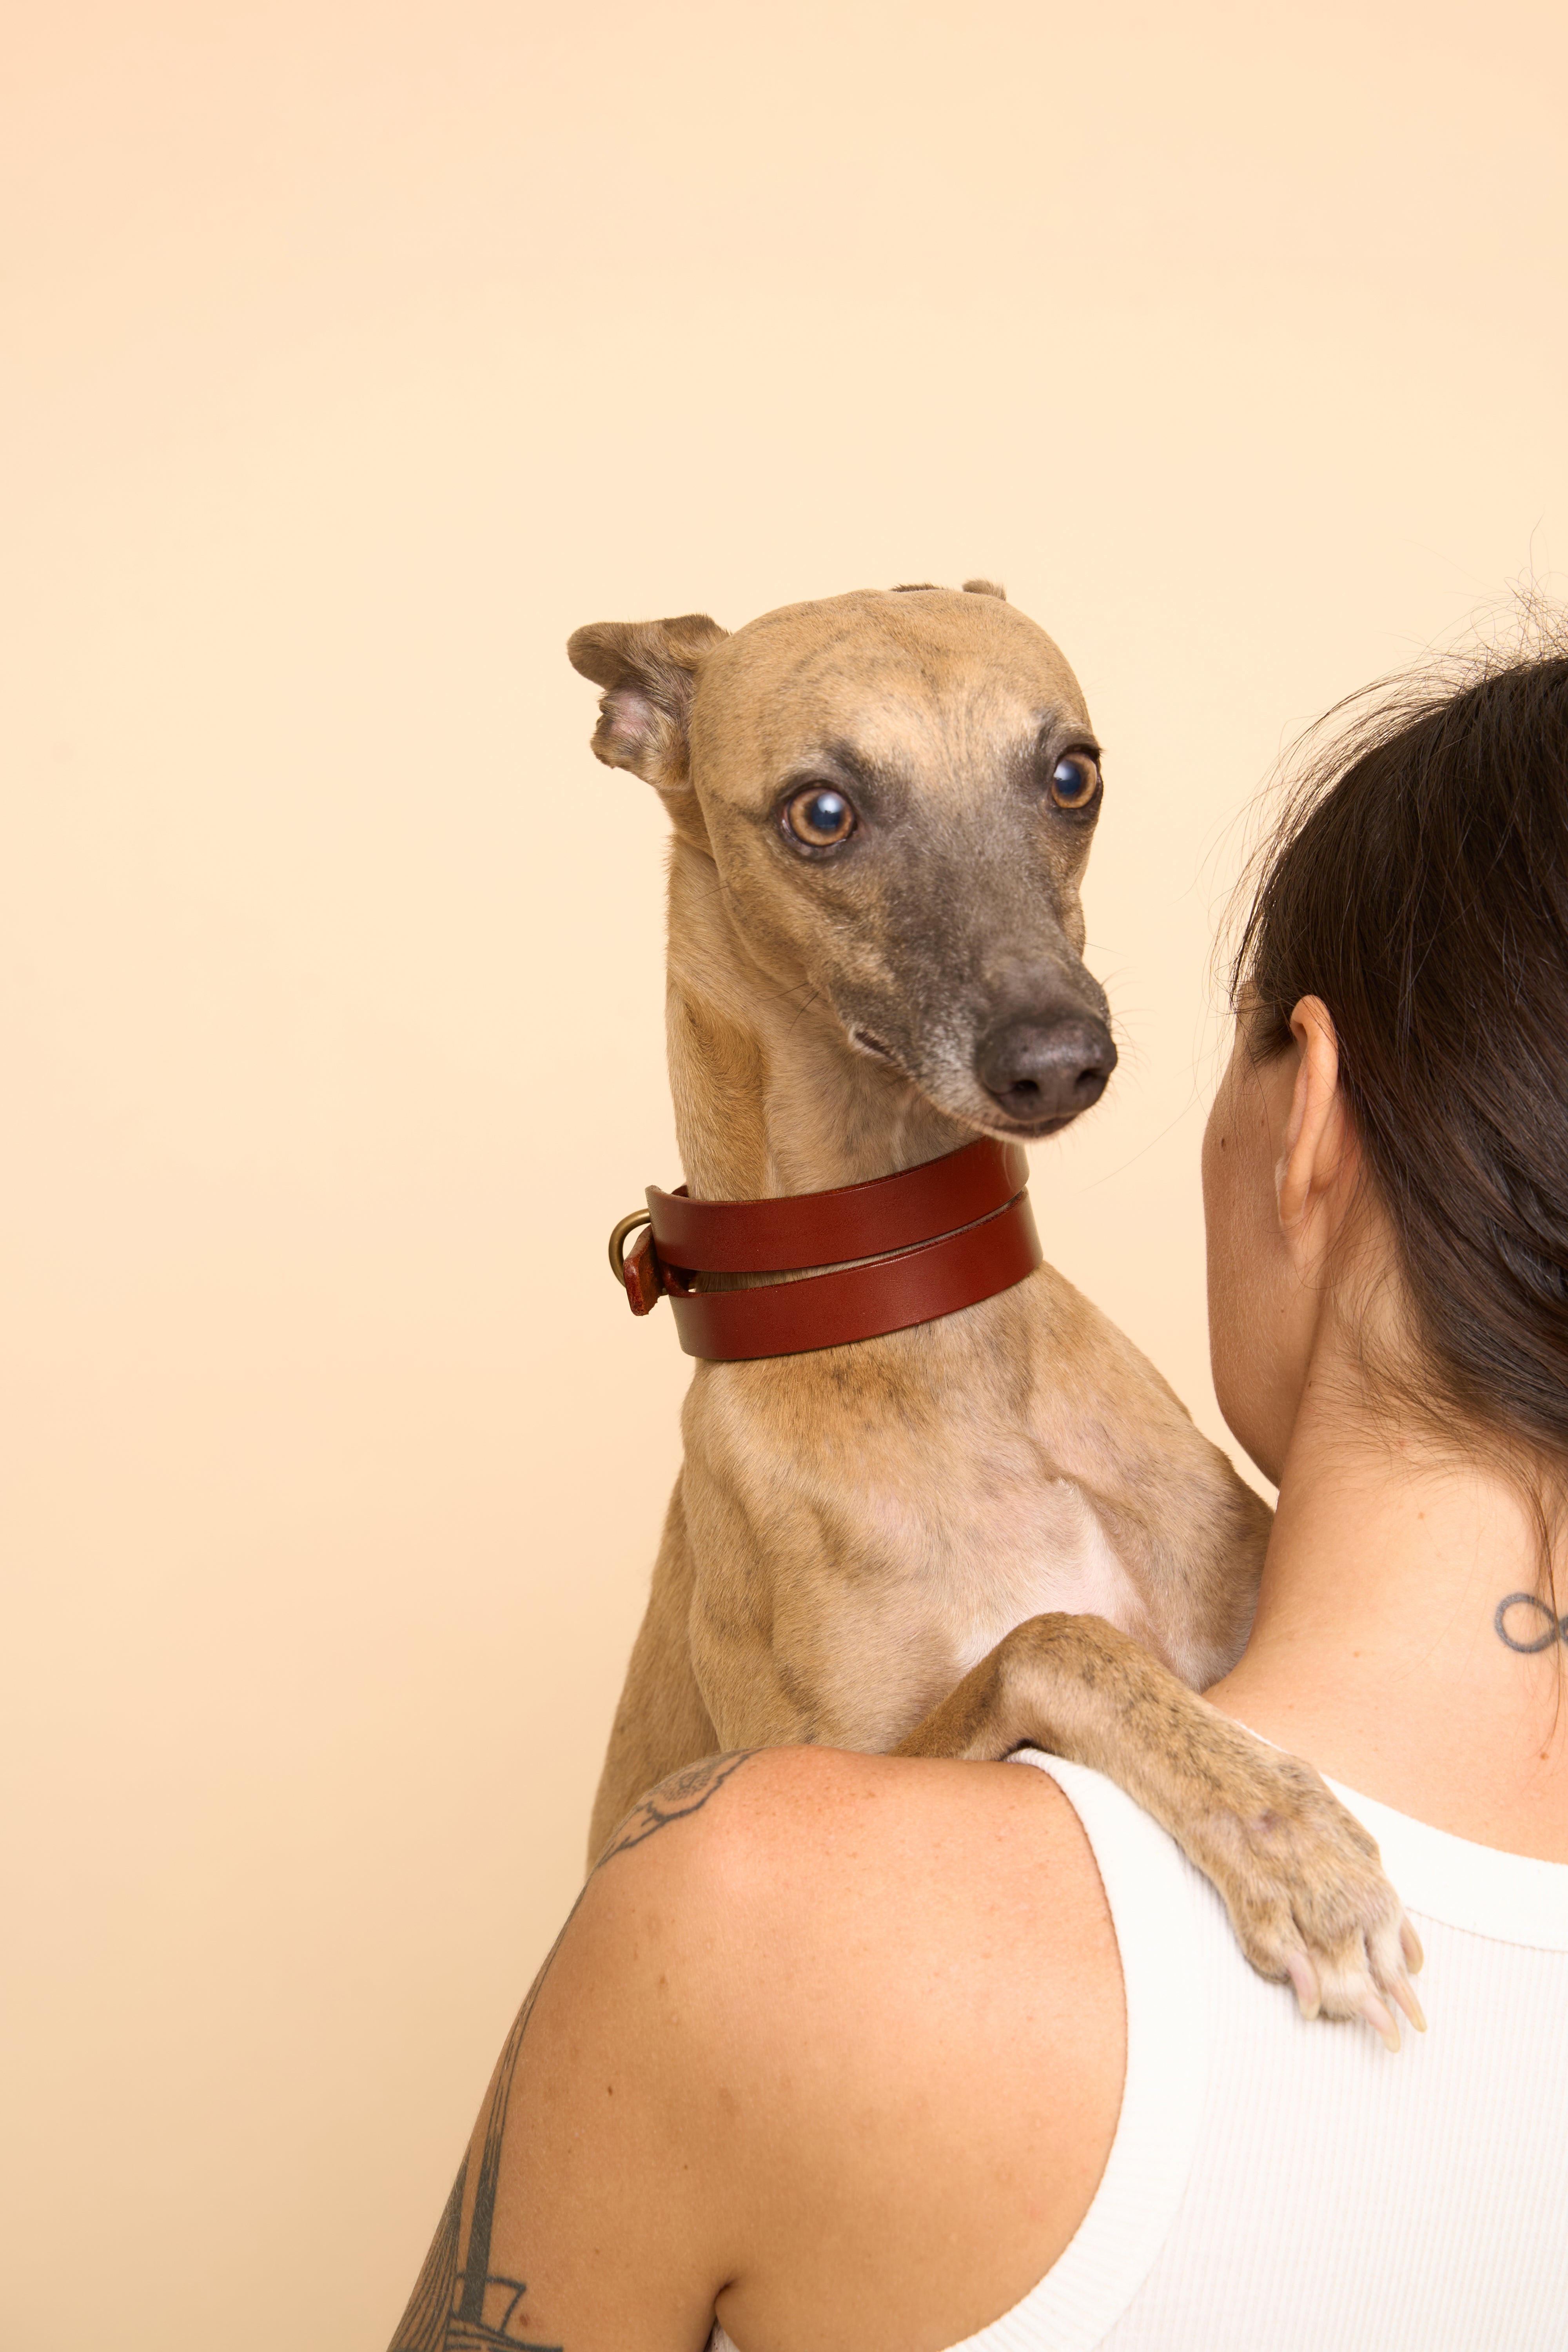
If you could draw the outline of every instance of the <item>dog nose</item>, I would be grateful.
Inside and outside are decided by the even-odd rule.
[[[1009,1117],[1030,1126],[1051,1120],[1064,1123],[1093,1105],[1100,1097],[1119,1056],[1106,1024],[1091,1016],[1072,1016],[1053,1021],[1018,1020],[999,1028],[984,1041],[976,1058],[976,1072],[984,1087]]]

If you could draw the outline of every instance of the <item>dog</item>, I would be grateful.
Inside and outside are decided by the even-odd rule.
[[[1271,1516],[1130,1341],[1046,1263],[980,1304],[849,1344],[696,1367],[683,1412],[684,1454],[595,1805],[590,1860],[648,1789],[714,1751],[805,1742],[908,1756],[998,1759],[1028,1743],[1107,1772],[1163,1824],[1219,1889],[1252,1966],[1292,1983],[1306,2013],[1364,2014],[1389,2038],[1388,1996],[1416,2015],[1403,1969],[1419,1951],[1372,1842],[1309,1767],[1252,1738],[1197,1696],[1237,1661],[1248,1633]],[[578,628],[568,658],[603,693],[593,751],[653,785],[670,817],[667,1037],[679,1142],[692,1202],[743,1202],[826,1192],[935,1161],[984,1135],[1025,1143],[1058,1131],[1099,1098],[1117,1058],[1104,992],[1085,966],[1081,885],[1103,792],[1101,753],[1079,686],[1055,643],[988,582],[854,593],[772,611],[731,635],[705,615]],[[757,1279],[712,1274],[705,1293]]]

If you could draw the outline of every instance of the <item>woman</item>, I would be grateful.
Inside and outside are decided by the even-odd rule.
[[[514,2030],[442,2230],[395,2342],[398,2352],[520,2344],[584,2352],[700,2352],[716,2320],[742,2352],[1052,2352],[1561,2347],[1568,2338],[1568,1750],[1560,1507],[1568,1447],[1568,657],[1549,656],[1373,715],[1287,822],[1260,881],[1237,965],[1237,1039],[1203,1154],[1215,1381],[1226,1423],[1280,1495],[1254,1634],[1213,1704],[1319,1765],[1373,1832],[1425,1940],[1431,2033],[1393,2064],[1365,2030],[1310,2021],[1239,1958],[1215,1894],[1120,1790],[1081,1769],[929,1764],[802,1750],[715,1760],[638,1809],[594,1876]]]

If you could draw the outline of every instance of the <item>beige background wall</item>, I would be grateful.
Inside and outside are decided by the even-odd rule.
[[[573,1893],[589,1793],[672,1471],[683,1368],[668,1321],[634,1328],[603,1267],[609,1222],[675,1168],[660,1052],[660,821],[647,792],[589,760],[592,695],[560,652],[577,622],[707,607],[725,621],[846,586],[994,572],[1065,645],[1110,747],[1110,798],[1089,887],[1091,944],[1128,1047],[1107,1105],[1034,1164],[1047,1247],[1150,1350],[1217,1435],[1205,1349],[1195,1153],[1212,1063],[1205,958],[1242,809],[1291,728],[1568,551],[1566,20],[1555,0],[1282,8],[801,0],[795,6],[305,0],[10,7],[0,136],[5,243],[4,1100],[6,2069],[0,2340],[16,2352],[327,2352],[383,2346],[423,2250],[508,2016]]]

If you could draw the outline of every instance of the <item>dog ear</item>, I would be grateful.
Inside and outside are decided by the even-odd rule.
[[[986,595],[1003,602],[1007,601],[1005,589],[1001,584],[984,579],[977,578],[965,581],[963,584],[964,593]]]
[[[598,723],[590,743],[595,756],[607,765],[627,769],[663,791],[679,790],[687,782],[689,719],[699,670],[707,653],[729,634],[704,614],[647,622],[591,624],[576,630],[567,642],[567,654],[574,668],[603,688]]]

